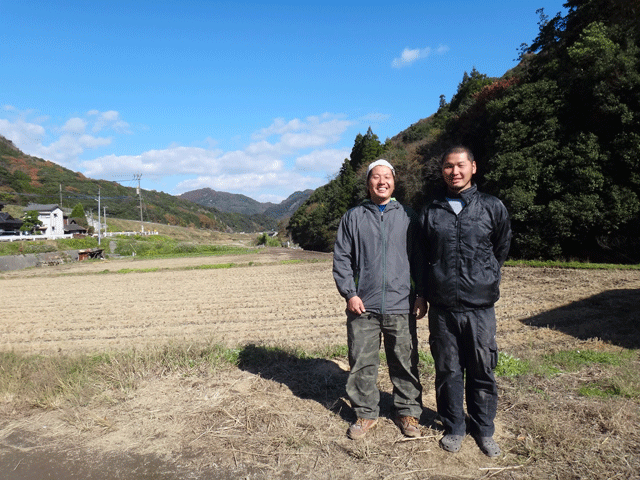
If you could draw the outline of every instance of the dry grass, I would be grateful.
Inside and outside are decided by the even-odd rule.
[[[32,351],[19,335],[20,321],[0,320],[0,331],[23,349],[5,348],[0,358],[0,462],[17,471],[28,466],[26,460],[64,451],[67,465],[103,471],[108,478],[137,478],[111,466],[137,458],[160,465],[173,476],[152,475],[138,478],[205,478],[422,479],[485,478],[508,479],[637,479],[640,468],[640,320],[633,305],[640,289],[640,272],[618,271],[587,272],[515,267],[504,269],[503,296],[498,305],[499,343],[520,375],[499,377],[500,400],[495,432],[505,454],[494,461],[482,455],[470,437],[465,439],[461,452],[452,456],[438,447],[439,436],[425,322],[419,325],[423,395],[422,438],[405,439],[391,420],[391,387],[384,364],[379,377],[382,413],[379,427],[361,441],[353,442],[344,435],[353,415],[343,391],[347,368],[342,303],[327,303],[320,318],[317,305],[336,294],[330,278],[330,263],[282,263],[305,258],[302,251],[297,257],[267,256],[236,259],[261,265],[223,270],[183,270],[193,259],[167,259],[168,268],[151,273],[99,275],[105,268],[121,270],[123,263],[66,266],[60,270],[6,274],[1,280],[4,293],[23,282],[32,287],[41,280],[62,289],[68,279],[80,279],[83,285],[124,283],[129,290],[150,288],[148,292],[181,292],[175,281],[194,280],[201,290],[208,281],[216,280],[205,302],[181,305],[179,294],[141,328],[123,311],[118,323],[106,315],[99,326],[63,316],[45,334],[66,348],[61,354],[50,350],[51,342],[41,342],[46,354]],[[236,280],[252,293],[242,312],[249,317],[230,317],[224,305],[242,305],[230,296]],[[179,332],[172,340],[157,334],[164,329]],[[231,342],[219,343],[214,338],[222,331]],[[41,326],[32,318],[28,336]],[[207,321],[195,319],[199,307]],[[137,304],[132,300],[127,311],[136,312]],[[290,282],[276,281],[291,274]],[[103,346],[124,332],[120,340]],[[103,292],[94,298],[111,298]]]
[[[140,232],[143,227],[145,232],[158,232],[159,235],[163,235],[169,237],[178,242],[190,242],[198,244],[217,244],[226,245],[249,246],[255,244],[258,233],[234,233],[222,232],[206,229],[188,228],[158,223],[144,222],[107,217],[107,227],[109,232]]]
[[[581,384],[611,377],[609,369],[589,363],[575,370],[545,376],[535,372],[515,377],[501,377],[497,435],[506,454],[495,462],[481,455],[468,437],[462,453],[453,455],[441,451],[436,442],[441,434],[431,398],[426,398],[420,439],[404,439],[390,419],[391,389],[384,364],[380,376],[382,415],[379,427],[363,441],[353,443],[344,436],[347,425],[355,418],[345,399],[346,360],[343,346],[312,353],[286,348],[249,345],[236,349],[191,344],[96,356],[30,357],[4,356],[1,388],[5,393],[1,416],[5,434],[34,429],[45,422],[54,438],[83,438],[84,448],[110,455],[124,444],[126,449],[157,456],[160,452],[172,462],[187,462],[193,471],[249,474],[254,478],[351,478],[355,470],[367,478],[550,478],[577,479],[632,478],[640,464],[638,455],[639,397],[586,397],[576,394]],[[639,362],[635,351],[617,370],[638,372]],[[432,377],[424,366],[421,374],[426,396],[432,396]],[[22,380],[9,385],[6,378]],[[640,385],[636,374],[635,387]]]

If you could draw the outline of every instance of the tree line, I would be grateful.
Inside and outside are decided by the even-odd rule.
[[[640,263],[640,21],[640,2],[621,0],[568,0],[565,4],[566,14],[549,17],[540,8],[539,33],[532,43],[521,45],[519,64],[500,78],[491,78],[473,69],[465,74],[450,102],[441,96],[438,111],[382,143],[371,130],[357,136],[349,159],[345,159],[336,177],[313,194],[294,214],[289,223],[289,230],[294,240],[304,248],[327,251],[332,249],[339,219],[346,211],[366,198],[365,170],[370,161],[383,157],[391,161],[398,171],[395,198],[419,211],[442,185],[438,158],[449,145],[462,144],[473,150],[478,166],[476,181],[481,189],[499,197],[510,212],[514,235],[510,257],[526,259],[574,259],[597,262]]]

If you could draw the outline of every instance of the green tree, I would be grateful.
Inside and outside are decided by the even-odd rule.
[[[487,103],[486,114],[489,119],[491,143],[486,156],[489,167],[487,176],[488,186],[504,200],[512,214],[514,230],[513,255],[527,257],[573,257],[612,261],[630,261],[630,245],[638,245],[638,224],[640,209],[640,137],[637,126],[640,122],[640,50],[637,43],[639,30],[637,22],[628,22],[621,2],[591,1],[571,2],[568,17],[541,17],[540,34],[528,52],[538,52],[531,61],[523,83],[505,90],[501,96]]]
[[[474,67],[469,75],[465,70],[461,83],[458,86],[457,92],[453,97],[450,103],[450,107],[451,111],[456,111],[467,108],[471,104],[473,103],[473,95],[481,90],[485,86],[491,84],[494,80],[481,73]],[[442,98],[441,100],[441,107],[442,105]]]
[[[384,151],[384,147],[380,142],[377,135],[373,133],[370,126],[364,136],[359,133],[356,137],[350,157],[350,163],[354,172],[357,172],[362,165],[367,164],[381,156]]]
[[[38,218],[38,212],[34,210],[30,210],[24,213],[23,220],[23,224],[20,228],[21,231],[26,232],[33,232],[36,226],[42,226],[42,222]]]
[[[74,207],[70,215],[70,217],[76,219],[77,223],[78,221],[81,226],[88,227],[88,223],[86,219],[86,215],[82,204],[78,202]]]

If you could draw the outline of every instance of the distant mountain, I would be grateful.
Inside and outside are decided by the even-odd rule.
[[[264,216],[280,219],[288,218],[310,197],[314,190],[309,189],[302,191],[297,191],[292,194],[286,199],[279,204],[268,207],[264,212]],[[262,205],[270,205],[265,203]]]
[[[233,213],[240,213],[246,215],[263,215],[269,218],[279,220],[289,218],[295,211],[313,192],[312,190],[299,191],[295,192],[279,204],[268,202],[262,203],[244,195],[217,191],[209,188],[204,188],[183,193],[178,197],[208,208],[213,208],[222,212]]]
[[[210,188],[203,188],[183,193],[177,196],[181,198],[206,207],[211,207],[223,212],[238,213],[249,215],[261,214],[268,208],[275,204],[267,203],[262,203],[244,195],[217,191]]]
[[[248,215],[229,211],[224,212],[212,207],[205,206],[162,192],[143,190],[138,194],[135,188],[123,186],[115,182],[91,179],[49,161],[24,154],[8,139],[0,135],[0,204],[24,206],[28,203],[58,204],[64,208],[70,209],[79,203],[86,212],[98,212],[98,194],[101,198],[101,214],[105,209],[110,217],[136,220],[141,218],[145,221],[209,229],[221,231],[240,231],[251,232],[277,229],[277,221],[274,217],[254,214]],[[246,197],[249,202],[260,203]]]

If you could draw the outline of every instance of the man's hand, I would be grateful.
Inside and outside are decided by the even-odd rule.
[[[427,303],[424,298],[420,296],[416,298],[414,305],[413,313],[415,314],[417,319],[421,319],[422,318],[426,315],[427,311]]]
[[[347,302],[347,310],[355,314],[360,315],[366,311],[365,307],[360,297],[356,296],[350,298]]]

